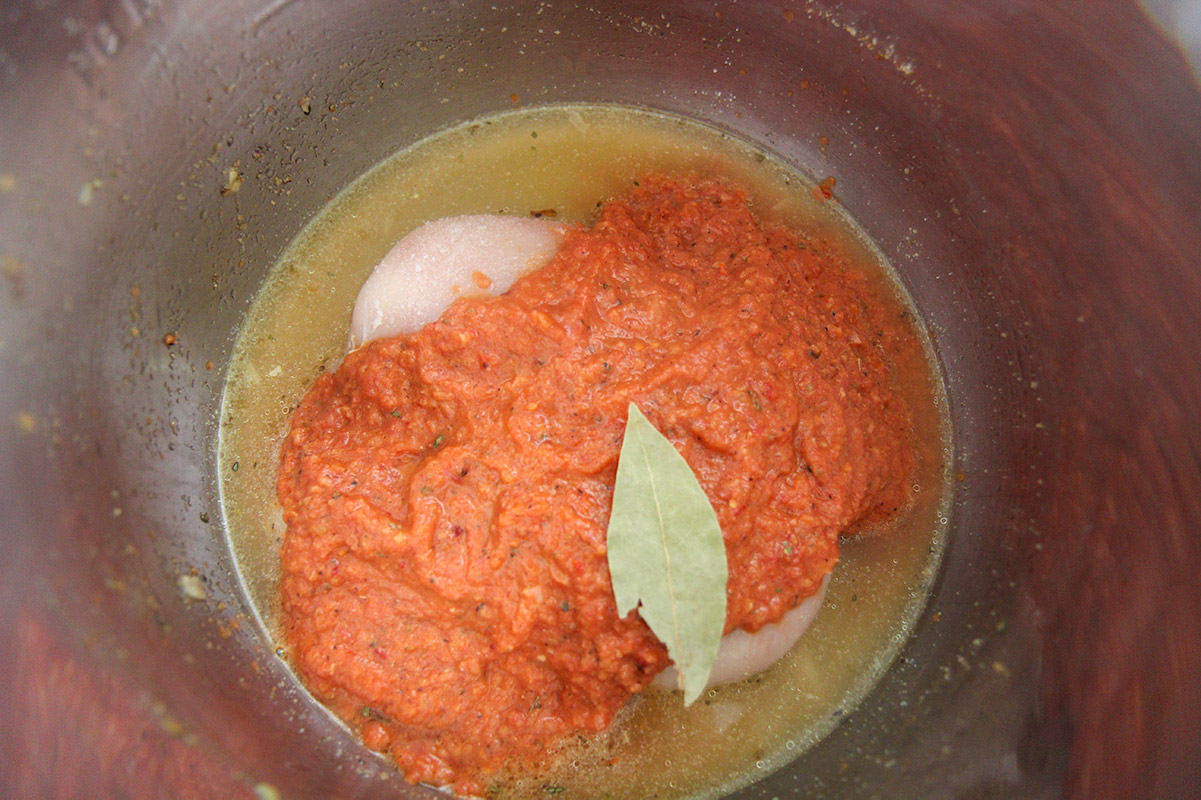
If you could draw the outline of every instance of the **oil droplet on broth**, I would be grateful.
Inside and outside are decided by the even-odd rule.
[[[732,136],[699,123],[649,111],[608,106],[574,105],[517,111],[479,120],[432,136],[386,160],[342,192],[289,245],[261,288],[238,336],[222,407],[219,463],[253,465],[237,472],[222,470],[222,501],[228,534],[243,583],[268,633],[279,634],[279,553],[284,527],[274,491],[279,447],[293,407],[319,373],[341,360],[356,293],[374,266],[397,240],[426,221],[459,214],[553,212],[557,221],[590,223],[598,202],[619,194],[645,171],[692,172],[727,178],[748,188],[756,212],[764,219],[814,231],[841,244],[853,263],[892,289],[902,307],[908,305],[883,259],[834,204],[813,199],[814,182]],[[847,537],[822,611],[794,649],[771,669],[747,681],[712,690],[687,709],[675,692],[649,690],[631,700],[607,733],[567,745],[557,763],[538,775],[512,776],[500,781],[501,797],[540,796],[544,785],[569,785],[573,797],[717,797],[753,781],[798,755],[831,730],[872,687],[900,649],[921,610],[943,546],[949,438],[944,401],[931,352],[919,345],[896,355],[896,373],[907,377],[900,390],[913,410],[919,463],[914,483],[927,487],[883,535]]]

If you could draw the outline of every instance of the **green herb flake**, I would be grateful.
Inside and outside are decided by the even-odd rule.
[[[385,723],[390,721],[386,715],[376,709],[366,705],[359,708],[359,712],[360,716],[378,722]]]
[[[707,682],[724,628],[728,571],[724,543],[716,514],[688,464],[666,437],[656,430],[634,403],[630,403],[614,489],[613,503],[607,533],[608,563],[618,611],[622,616],[637,608],[642,619],[665,645],[679,673],[686,706],[698,698]]]
[[[436,436],[433,442],[433,448],[437,449],[437,448],[441,447],[445,440],[445,437],[442,433]]]
[[[543,787],[544,792],[547,794],[560,794],[566,792],[566,788],[562,786],[558,785],[552,785],[548,784]]]

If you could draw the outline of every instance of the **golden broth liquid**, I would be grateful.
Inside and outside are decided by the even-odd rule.
[[[287,249],[255,301],[237,341],[224,397],[219,449],[225,522],[242,579],[267,631],[280,640],[280,552],[284,528],[275,493],[278,453],[293,408],[319,373],[337,363],[345,350],[354,298],[374,266],[397,240],[424,222],[444,216],[473,213],[527,214],[552,208],[560,221],[591,224],[599,202],[619,194],[645,171],[684,172],[723,177],[747,187],[759,218],[815,232],[836,242],[905,311],[909,306],[886,264],[835,203],[816,200],[812,181],[745,143],[705,125],[649,111],[608,106],[572,105],[511,112],[450,129],[420,142],[380,164],[335,198]],[[679,693],[650,689],[633,698],[606,733],[570,744],[539,774],[498,777],[489,797],[541,797],[561,786],[580,798],[718,797],[788,762],[827,733],[867,693],[894,658],[923,607],[938,564],[945,526],[949,437],[941,385],[925,332],[915,324],[915,344],[893,358],[901,392],[913,410],[918,461],[913,505],[883,531],[847,536],[823,606],[812,627],[788,655],[766,672],[741,683],[710,690],[687,709]]]

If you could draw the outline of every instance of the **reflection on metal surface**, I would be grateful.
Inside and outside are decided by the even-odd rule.
[[[1195,76],[1201,76],[1201,0],[1141,0],[1141,4],[1152,18],[1168,36],[1176,40],[1191,63]]]

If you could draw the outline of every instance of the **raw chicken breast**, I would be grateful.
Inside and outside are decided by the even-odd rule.
[[[354,308],[348,350],[353,350],[373,339],[414,332],[435,320],[458,296],[503,293],[522,275],[542,266],[557,252],[567,225],[533,218],[497,215],[467,215],[439,219],[420,226],[400,240],[377,265],[358,294]]]

